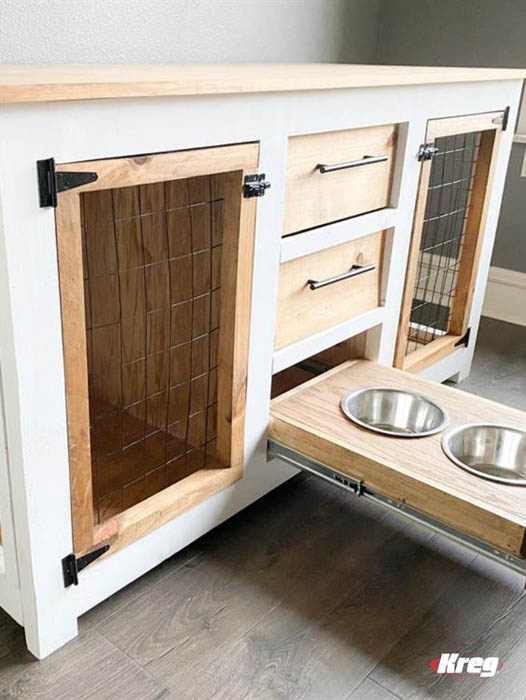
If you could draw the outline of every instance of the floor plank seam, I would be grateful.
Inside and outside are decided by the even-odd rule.
[[[119,653],[123,654],[132,664],[136,668],[146,673],[149,678],[157,683],[162,683],[159,678],[153,675],[146,667],[141,665],[135,660],[124,650],[119,647],[115,644],[109,639],[97,630],[93,628],[92,632],[94,633],[110,645],[114,649]],[[165,685],[162,692],[165,692],[169,689]]]
[[[375,671],[381,667],[382,663],[389,655],[396,646],[402,643],[405,638],[411,635],[420,622],[439,601],[448,595],[448,591],[455,585],[456,580],[462,575],[462,571],[453,571],[449,576],[452,580],[444,582],[443,587],[435,598],[430,602],[429,607],[421,611],[421,614],[414,620],[412,625],[387,649],[382,658],[378,659],[375,665],[368,673],[367,678],[390,693],[394,695],[393,691],[386,687],[373,677]],[[458,567],[465,570],[471,567],[472,563],[479,555],[474,552],[472,557],[464,563],[458,563]],[[431,542],[439,538],[439,534],[431,537]],[[400,696],[400,700],[406,699]],[[437,552],[437,556],[441,555]]]
[[[464,644],[462,649],[459,651],[460,655],[468,655],[470,650],[475,647],[476,642],[484,639],[499,622],[503,620],[511,614],[516,606],[518,604],[524,599],[526,594],[523,591],[519,596],[506,610],[506,611],[493,620],[493,622],[489,625],[487,629],[482,632],[472,640]],[[448,676],[437,676],[436,680],[430,685],[431,689],[437,686],[442,682],[446,682]]]
[[[379,682],[375,680],[368,675],[366,678],[374,684],[391,695],[398,700],[406,700],[406,698],[402,696],[399,695],[390,689],[386,687]]]
[[[140,591],[129,600],[125,602],[122,606],[118,607],[106,617],[93,625],[93,629],[96,629],[100,634],[106,638],[104,634],[100,632],[99,627],[106,624],[117,616],[122,614],[130,605],[135,604],[144,595],[148,593],[150,586],[148,586],[146,590]],[[167,568],[167,572],[159,577],[152,585],[156,585],[164,580],[168,577],[183,569],[194,561],[204,553],[200,551],[190,559],[183,562],[172,570],[168,565]],[[200,566],[205,561],[204,557],[202,562],[199,562],[197,566]],[[146,577],[152,570],[144,574]]]
[[[250,632],[275,609],[283,602],[282,598],[265,613],[259,617],[259,618],[234,640],[230,646],[225,645],[224,649],[221,653],[229,652],[235,649]],[[177,645],[166,651],[162,655],[155,659],[153,659],[146,664],[144,668],[159,661],[176,650],[181,649],[191,641],[191,636],[188,636],[182,643]],[[152,673],[152,677],[156,678]]]

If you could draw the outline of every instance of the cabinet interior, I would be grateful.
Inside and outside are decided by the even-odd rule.
[[[82,239],[84,254],[85,314],[87,350],[94,520],[97,524],[201,469],[223,466],[216,454],[218,353],[222,262],[223,214],[222,175],[168,181],[147,185],[86,192],[81,195]]]
[[[367,332],[363,332],[332,346],[301,361],[275,374],[272,379],[271,399],[273,399],[323,373],[352,359],[362,359],[365,355]]]
[[[503,113],[482,113],[468,116],[429,120],[426,133],[426,144],[421,147],[419,158],[422,162],[395,354],[393,366],[417,373],[469,343],[469,327],[491,190],[503,121]]]
[[[409,327],[405,351],[406,356],[425,346],[451,331],[451,320],[468,217],[481,136],[481,131],[440,137],[434,141],[438,151],[432,162],[419,249],[417,257]]]

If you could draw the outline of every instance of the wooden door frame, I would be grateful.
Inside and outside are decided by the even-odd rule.
[[[135,540],[242,477],[244,453],[244,432],[256,203],[256,198],[242,198],[243,177],[257,169],[259,157],[259,143],[242,144],[133,157],[59,164],[56,171],[97,172],[97,180],[59,194],[56,212],[56,232],[59,273],[68,430],[73,547],[76,554],[88,551],[95,545],[111,540],[113,552]],[[223,255],[228,264],[223,264],[222,283],[225,293],[221,294],[219,360],[225,369],[218,384],[217,451],[219,460],[230,466],[220,469],[202,469],[99,525],[95,525],[93,511],[92,471],[89,430],[88,379],[80,196],[83,192],[141,185],[228,172],[224,179],[224,195],[233,206],[225,207]]]
[[[417,373],[458,349],[458,342],[468,330],[472,303],[476,282],[493,180],[501,136],[504,113],[501,111],[430,120],[427,125],[425,144],[433,144],[438,137],[482,131],[474,173],[468,212],[464,227],[464,240],[460,260],[455,295],[452,303],[449,332],[406,356],[406,350],[417,265],[422,235],[432,161],[426,160],[422,162],[407,266],[393,366],[412,372]]]

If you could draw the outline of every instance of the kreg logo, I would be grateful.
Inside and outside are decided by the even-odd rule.
[[[502,664],[498,657],[462,657],[457,653],[442,653],[441,656],[434,659],[428,665],[438,674],[462,675],[466,674],[473,675],[478,675],[485,678],[494,677],[501,668]]]

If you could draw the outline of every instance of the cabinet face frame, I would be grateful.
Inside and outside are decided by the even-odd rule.
[[[68,429],[72,524],[74,553],[80,554],[103,542],[111,542],[111,554],[242,477],[243,464],[245,409],[255,224],[256,199],[242,197],[243,177],[257,169],[260,148],[256,142],[246,144],[87,162],[59,164],[56,171],[97,172],[96,181],[60,194],[56,211],[56,232],[59,272]],[[226,203],[223,225],[223,258],[221,288],[219,359],[222,369],[218,383],[217,437],[217,458],[228,467],[217,469],[202,469],[99,525],[94,523],[93,506],[92,469],[89,428],[88,376],[80,194],[84,192],[150,184],[224,173],[224,196]]]
[[[472,174],[472,185],[467,207],[467,215],[463,225],[463,238],[454,296],[452,301],[447,333],[435,339],[413,352],[406,354],[415,284],[431,174],[432,160],[423,160],[421,168],[405,282],[393,365],[398,368],[417,373],[458,349],[458,343],[468,331],[473,297],[483,242],[495,168],[501,139],[503,112],[490,112],[457,117],[430,120],[427,125],[425,144],[434,145],[437,138],[481,131],[477,157]]]

